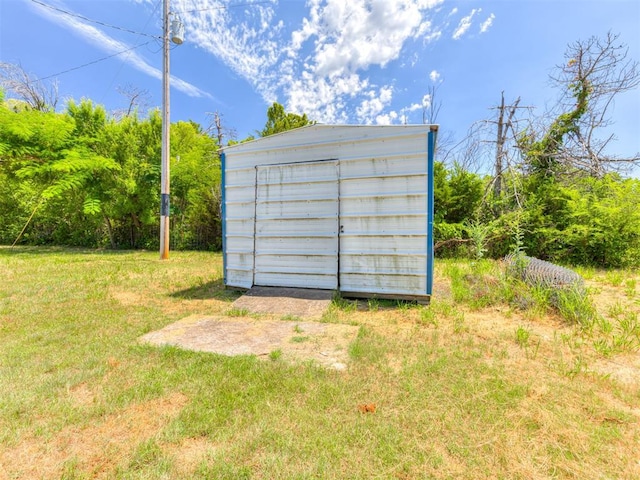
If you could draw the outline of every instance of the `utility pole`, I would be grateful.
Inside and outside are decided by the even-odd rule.
[[[162,155],[161,178],[161,207],[160,230],[160,257],[163,261],[169,258],[170,219],[169,217],[170,201],[170,142],[169,138],[170,134],[170,107],[169,84],[170,67],[169,52],[169,0],[163,0],[163,83],[162,126]]]
[[[170,228],[170,94],[170,59],[169,55],[170,49],[170,41],[178,45],[183,44],[184,27],[176,13],[173,22],[170,18],[169,0],[163,0],[163,94],[162,117],[162,149],[161,182],[161,208],[160,231],[160,258],[164,260],[169,258]]]
[[[518,106],[520,101],[520,97],[517,98],[513,105],[505,106],[504,91],[501,94],[501,103],[498,108],[499,112],[497,126],[496,154],[494,168],[494,181],[493,190],[496,198],[500,197],[502,190],[503,161],[506,157],[506,153],[504,149],[507,137],[507,133],[510,128],[513,132],[513,118],[518,108],[524,108]],[[505,110],[507,110],[508,117],[505,122]]]

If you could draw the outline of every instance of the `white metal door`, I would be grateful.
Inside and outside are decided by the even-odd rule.
[[[339,204],[338,163],[335,159],[326,161],[257,166],[256,181],[254,272],[254,285],[328,289],[338,289],[338,254]]]

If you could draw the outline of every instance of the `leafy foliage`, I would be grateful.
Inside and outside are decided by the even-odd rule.
[[[143,120],[132,114],[117,120],[108,116],[103,107],[86,100],[77,103],[70,101],[66,112],[60,113],[23,108],[14,108],[13,104],[0,103],[0,192],[4,193],[0,202],[0,243],[11,243],[20,237],[21,242],[33,244],[61,244],[83,246],[140,247],[155,248],[158,241],[158,226],[162,119],[156,110]],[[220,246],[219,207],[220,175],[216,142],[192,122],[181,122],[175,125],[172,134],[172,159],[174,190],[173,214],[174,246],[178,248],[193,247],[216,249]]]
[[[287,113],[281,104],[274,102],[269,108],[267,112],[267,121],[264,128],[259,134],[263,137],[282,132],[314,123],[307,118],[306,114],[300,115],[292,113]]]
[[[88,100],[70,101],[64,113],[34,109],[13,99],[0,100],[0,243],[50,244],[121,248],[157,248],[158,240],[160,193],[160,168],[162,123],[159,111],[152,111],[143,119],[135,113],[117,118],[110,117],[102,107]],[[563,264],[615,267],[640,266],[640,181],[611,174],[596,176],[566,176],[568,169],[557,161],[567,138],[575,136],[584,116],[589,114],[589,99],[593,97],[592,84],[587,79],[571,85],[575,105],[557,117],[541,137],[526,132],[519,138],[530,168],[504,172],[502,193],[494,197],[490,178],[478,175],[455,163],[449,167],[437,161],[434,171],[435,201],[434,237],[437,256],[468,256],[479,260],[485,257],[499,258],[513,251]],[[172,248],[220,249],[221,243],[221,176],[217,142],[193,122],[177,122],[171,128],[171,216]],[[263,136],[313,123],[304,115],[288,113],[276,102],[268,110]],[[507,191],[518,191],[518,195],[506,195]]]

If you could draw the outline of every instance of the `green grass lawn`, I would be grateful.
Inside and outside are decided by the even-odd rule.
[[[335,301],[323,320],[360,325],[360,334],[350,348],[350,364],[346,371],[327,370],[310,363],[290,364],[275,353],[262,360],[252,356],[228,357],[137,344],[138,337],[191,314],[225,314],[238,294],[223,289],[221,255],[201,252],[173,252],[170,261],[159,261],[157,252],[118,252],[39,248],[0,248],[0,478],[254,479],[585,478],[640,478],[640,396],[637,319],[640,303],[635,272],[586,272],[600,316],[588,329],[567,323],[546,309],[522,311],[504,301],[483,302],[456,287],[452,270],[471,268],[464,262],[437,262],[437,294],[430,307],[379,301]],[[362,404],[375,404],[375,411],[362,413]]]

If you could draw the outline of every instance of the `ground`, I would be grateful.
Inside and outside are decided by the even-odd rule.
[[[347,345],[346,369],[329,369],[276,350],[260,356],[229,357],[139,345],[138,338],[181,320],[213,315],[233,322],[243,315],[231,306],[238,295],[221,287],[219,257],[208,254],[175,254],[170,263],[160,263],[152,253],[109,253],[30,249],[14,251],[0,249],[0,366],[0,389],[0,479],[68,478],[640,478],[640,362],[637,346],[640,297],[638,272],[581,270],[602,321],[588,329],[578,327],[551,310],[521,310],[503,301],[484,306],[461,300],[449,272],[453,267],[473,271],[476,267],[468,262],[438,262],[434,299],[429,307],[394,302],[335,300],[321,318],[322,323],[357,328],[357,338]],[[276,320],[291,323],[293,347],[306,343],[303,321],[286,315]],[[270,319],[260,315],[249,318],[254,322]]]

